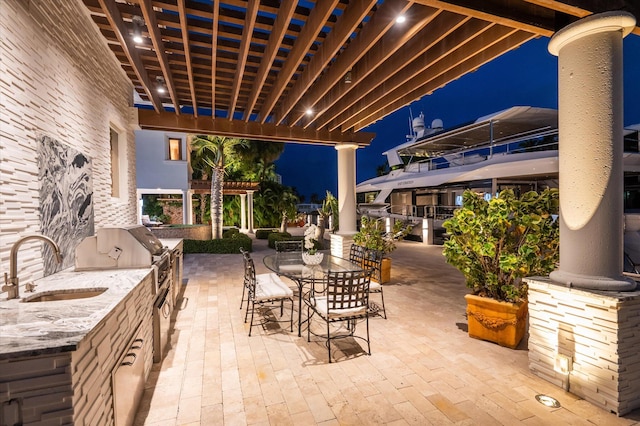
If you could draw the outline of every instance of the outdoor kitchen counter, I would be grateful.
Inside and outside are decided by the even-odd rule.
[[[75,272],[73,267],[34,281],[36,287],[34,293],[26,292],[24,285],[20,285],[20,299],[6,300],[6,293],[1,295],[0,306],[0,360],[29,356],[74,351],[85,336],[105,320],[132,290],[142,283],[152,283],[153,279],[147,279],[148,275],[152,274],[153,268],[96,270]],[[39,302],[21,302],[23,298],[42,292],[65,289],[87,289],[101,287],[109,288],[103,293],[93,297],[71,300]]]

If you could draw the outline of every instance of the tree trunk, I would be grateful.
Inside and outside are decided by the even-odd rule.
[[[326,219],[324,215],[319,215],[318,218],[318,222],[317,226],[315,239],[318,241],[322,249],[324,249],[324,236]]]
[[[287,226],[288,218],[286,213],[285,212],[282,216],[282,218],[280,230],[281,233],[287,232]]]
[[[214,168],[212,172],[211,189],[211,213],[212,235],[212,239],[222,239],[223,217],[223,169],[219,168]]]
[[[200,194],[200,224],[206,224],[206,194]]]

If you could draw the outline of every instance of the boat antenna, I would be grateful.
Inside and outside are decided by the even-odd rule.
[[[409,128],[410,130],[409,134],[409,138],[413,139],[415,137],[413,129],[413,117],[412,110],[413,109],[409,108]]]

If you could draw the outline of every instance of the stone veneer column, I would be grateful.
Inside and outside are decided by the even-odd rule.
[[[254,233],[254,224],[253,205],[253,192],[255,191],[247,191],[248,199],[248,233]]]
[[[551,53],[558,56],[559,80],[559,137],[560,225],[560,267],[549,275],[552,280],[569,286],[590,289],[626,291],[635,289],[635,282],[622,276],[623,244],[623,179],[622,158],[623,102],[622,39],[635,27],[635,18],[627,12],[605,12],[582,19],[562,29],[552,37],[548,48]]]
[[[238,194],[240,195],[241,207],[241,219],[240,223],[242,232],[246,232],[247,230],[246,204],[246,200],[247,194]]]

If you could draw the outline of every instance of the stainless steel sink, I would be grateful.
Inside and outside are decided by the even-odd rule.
[[[22,299],[22,302],[38,302],[59,301],[81,299],[95,297],[105,292],[109,288],[105,288],[99,287],[101,288],[71,289],[44,291],[28,296]]]

